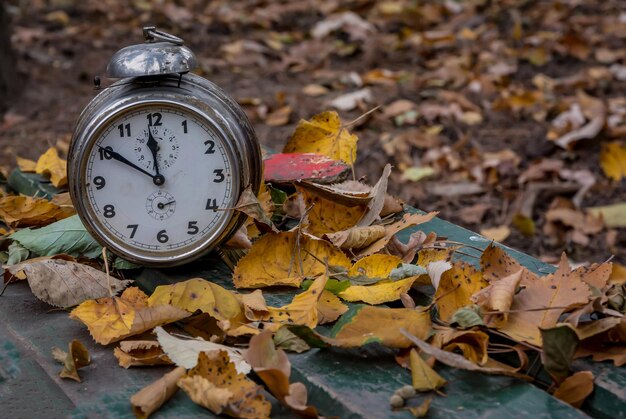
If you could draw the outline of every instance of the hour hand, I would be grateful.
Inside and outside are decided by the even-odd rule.
[[[157,177],[140,167],[130,161],[120,154],[116,152],[111,149],[98,146],[98,147],[105,155],[110,157],[138,171],[147,175],[152,178],[154,183],[157,184]]]

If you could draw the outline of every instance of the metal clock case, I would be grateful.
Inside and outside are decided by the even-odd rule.
[[[81,114],[77,123],[69,152],[68,169],[70,193],[78,214],[89,232],[104,246],[123,258],[139,264],[161,267],[177,265],[188,262],[206,253],[229,238],[240,226],[245,217],[233,210],[242,191],[250,185],[257,192],[261,184],[262,164],[260,148],[253,130],[243,110],[217,86],[202,77],[186,73],[195,66],[195,58],[189,49],[182,46],[182,40],[151,28],[143,28],[148,43],[125,48],[114,56],[108,68],[109,77],[129,76],[118,81],[97,95]]]

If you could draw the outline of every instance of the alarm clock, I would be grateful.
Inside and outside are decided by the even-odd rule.
[[[114,54],[107,67],[107,77],[119,80],[101,91],[84,109],[77,122],[68,154],[68,178],[70,194],[78,215],[87,229],[100,244],[124,259],[146,266],[165,267],[186,263],[201,256],[225,241],[235,233],[245,219],[245,215],[233,209],[243,191],[249,186],[257,193],[262,181],[262,160],[260,146],[250,123],[240,106],[215,84],[190,72],[198,66],[196,57],[180,38],[147,26],[144,30],[145,43],[126,47]]]

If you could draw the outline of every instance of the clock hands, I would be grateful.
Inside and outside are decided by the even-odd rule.
[[[114,159],[139,171],[147,175],[151,178],[156,185],[162,185],[164,181],[163,177],[160,175],[155,176],[142,168],[133,163],[124,157],[120,154],[110,149],[99,146],[96,146],[107,156],[109,156]]]
[[[163,208],[164,210],[165,206],[172,204],[176,202],[175,200],[171,200],[171,201],[164,203],[159,203],[157,204],[157,208],[162,210]]]
[[[153,163],[155,170],[156,174],[153,178],[154,185],[162,185],[165,181],[164,177],[159,173],[157,154],[159,147],[158,142],[154,138],[152,134],[149,125],[148,130],[149,138],[147,142],[147,146],[151,153],[153,157]]]

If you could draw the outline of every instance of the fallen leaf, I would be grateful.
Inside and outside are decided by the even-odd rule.
[[[603,143],[600,154],[600,164],[604,173],[608,178],[618,182],[623,178],[626,178],[626,146],[619,142],[611,142],[609,143]]]
[[[28,259],[30,255],[30,251],[22,246],[17,242],[12,242],[8,248],[8,258],[6,262],[7,265],[10,266],[17,264],[24,261]]]
[[[411,407],[408,407],[408,409],[415,418],[418,418],[425,417],[428,413],[432,398],[426,398],[420,405]]]
[[[62,378],[68,378],[78,382],[82,382],[79,376],[77,370],[91,363],[91,358],[89,353],[85,346],[79,341],[74,339],[68,344],[69,350],[67,353],[59,348],[53,348],[52,351],[54,358],[60,363],[64,364],[64,369],[58,374]]]
[[[18,242],[24,247],[36,254],[42,256],[51,256],[59,254],[65,254],[77,257],[82,256],[93,259],[101,255],[102,248],[89,234],[81,222],[79,217],[76,215],[41,228],[33,230],[29,228],[20,230],[10,235],[10,239]]]
[[[318,324],[324,324],[333,322],[348,310],[348,306],[342,303],[340,299],[334,294],[326,290],[324,290],[317,304],[318,316]]]
[[[490,285],[475,294],[471,297],[472,301],[489,311],[495,311],[500,313],[494,314],[488,314],[486,322],[494,327],[500,327],[508,322],[508,312],[512,303],[515,292],[522,278],[523,268],[516,272],[501,279],[492,281]]]
[[[157,326],[173,322],[188,317],[191,313],[170,305],[163,305],[149,306],[147,297],[138,287],[128,287],[120,297],[109,297],[85,301],[73,310],[70,314],[70,318],[79,320],[87,326],[91,335],[97,343],[104,345],[121,340],[127,337],[135,335],[151,329]]]
[[[58,188],[67,185],[67,165],[66,161],[60,158],[55,147],[51,147],[42,155],[39,158],[36,165],[35,172],[49,177],[52,184]]]
[[[585,400],[593,391],[594,386],[593,382],[594,378],[592,371],[579,371],[564,380],[554,393],[553,396],[579,409],[580,409]]]
[[[62,207],[43,198],[39,198],[24,196],[16,196],[11,195],[0,197],[0,221],[4,222],[11,227],[30,227],[43,226],[63,219],[72,216],[75,212],[73,208]]]
[[[403,230],[429,221],[435,217],[439,212],[431,212],[426,214],[404,214],[401,219],[391,224],[385,226],[385,236],[381,238],[364,248],[359,250],[356,257],[364,257],[378,252],[384,248],[394,235]]]
[[[532,377],[507,369],[482,367],[477,365],[460,355],[439,349],[429,344],[422,339],[408,332],[404,327],[398,331],[412,343],[416,345],[421,351],[433,357],[440,362],[451,367],[470,371],[479,372],[491,375],[503,375],[518,378],[527,381],[533,381]]]
[[[289,381],[291,370],[291,365],[285,351],[276,348],[270,331],[265,331],[260,334],[253,337],[246,352],[245,357],[258,377],[263,381],[273,395],[282,403],[287,406],[300,415],[307,417],[317,417],[318,413],[314,406],[307,406],[307,391],[305,386],[301,382],[291,383]]]
[[[180,366],[171,371],[133,395],[130,400],[132,406],[133,412],[137,418],[143,419],[147,418],[156,411],[175,394],[178,389],[177,383],[186,373],[185,369]]]
[[[289,330],[288,326],[282,326],[274,335],[274,342],[277,348],[284,349],[293,352],[299,353],[306,352],[312,348],[302,339]]]
[[[349,259],[342,252],[327,241],[317,239],[294,232],[268,233],[255,242],[252,248],[239,262],[234,271],[233,279],[236,288],[252,288],[277,285],[299,286],[305,277],[313,277],[326,273],[325,260],[331,266],[339,266],[347,268],[351,266]]]
[[[33,293],[38,299],[57,307],[71,307],[87,301],[109,296],[112,291],[115,295],[133,281],[127,280],[120,280],[87,265],[61,259],[45,258],[38,258],[31,261],[27,261],[5,268],[14,275],[21,271],[25,274],[26,278]]]
[[[361,249],[368,246],[386,235],[385,227],[381,225],[373,225],[375,226],[360,227],[356,226],[343,231],[327,234],[323,236],[336,246],[342,249]]]
[[[626,227],[626,203],[618,203],[604,206],[592,207],[587,208],[588,212],[596,216],[601,216],[603,220],[606,227],[613,228],[617,228]]]
[[[34,161],[29,159],[24,158],[20,158],[19,156],[15,158],[19,169],[23,172],[29,173],[37,171],[36,170],[37,162]]]
[[[435,295],[436,303],[440,319],[447,322],[458,309],[471,304],[471,296],[488,285],[487,281],[484,280],[481,272],[476,270],[472,265],[460,262],[456,262],[451,269],[445,271],[441,276]]]
[[[288,124],[292,111],[291,106],[284,106],[275,110],[269,114],[265,120],[265,123],[270,126],[282,126]]]
[[[237,203],[234,209],[244,213],[256,221],[262,226],[263,226],[266,232],[269,231],[278,232],[278,230],[271,220],[271,219],[250,186],[248,186],[241,194]]]
[[[245,361],[241,350],[198,338],[193,339],[189,338],[185,339],[173,336],[167,332],[161,327],[157,327],[153,330],[156,333],[158,342],[165,354],[178,366],[188,369],[194,368],[197,364],[198,360],[198,355],[202,352],[209,354],[215,354],[221,351],[227,352],[230,360],[235,366],[237,372],[245,375],[249,373],[251,369],[250,365]]]
[[[577,97],[582,106],[586,110],[585,114],[589,113],[590,121],[585,125],[579,128],[569,132],[555,139],[554,142],[559,146],[565,149],[569,149],[571,144],[583,139],[592,139],[596,137],[602,129],[605,123],[606,115],[606,108],[602,100],[587,95],[583,92],[579,90]]]
[[[128,368],[132,366],[172,365],[174,363],[164,353],[157,341],[149,340],[132,340],[119,342],[121,346],[114,348],[114,355],[118,360],[119,365],[124,368]]]
[[[438,328],[432,339],[432,345],[444,350],[452,352],[456,350],[460,350],[464,357],[476,364],[483,365],[488,361],[488,353],[489,335],[482,331],[478,330],[457,330],[450,328]]]
[[[242,323],[246,322],[241,304],[238,298],[230,291],[216,284],[201,278],[195,278],[180,282],[170,285],[158,285],[148,300],[149,306],[164,305],[171,305],[187,311],[192,314],[198,310],[211,316],[221,321],[226,321],[230,322],[232,327],[236,327]]]
[[[289,304],[279,308],[269,307],[267,313],[263,315],[262,320],[280,324],[293,324],[304,325],[313,328],[317,326],[318,322],[318,302],[321,297],[328,278],[327,276],[319,276],[307,290],[295,296]]]
[[[480,259],[480,264],[483,276],[487,281],[492,282],[496,281],[522,270],[522,276],[521,283],[526,284],[539,278],[520,264],[503,249],[499,246],[492,243],[483,252]]]
[[[364,88],[353,92],[346,93],[337,97],[328,103],[329,106],[337,109],[341,111],[349,111],[353,110],[359,106],[360,104],[372,102],[372,91],[368,88]]]
[[[546,329],[540,328],[542,343],[541,359],[544,367],[558,385],[559,384],[570,375],[570,368],[573,357],[578,347],[580,341],[574,328],[568,324],[562,324],[552,328]]]
[[[358,260],[348,271],[348,276],[352,277],[363,276],[373,278],[386,279],[390,275],[394,268],[398,267],[402,262],[400,258],[392,255],[378,254],[374,254]]]
[[[341,125],[339,115],[333,111],[327,111],[313,116],[310,121],[302,120],[299,123],[283,151],[285,153],[313,153],[322,154],[336,160],[341,160],[349,164],[353,164],[356,159],[356,145],[358,138]]]
[[[200,352],[196,366],[189,371],[179,382],[179,386],[191,397],[193,401],[209,409],[216,414],[224,413],[235,417],[256,419],[269,418],[271,407],[270,403],[264,397],[262,388],[249,379],[243,374],[237,372],[226,351],[221,351],[211,354]]]
[[[511,233],[511,231],[508,226],[504,225],[499,227],[489,228],[484,228],[480,230],[480,234],[489,239],[498,242],[502,242],[508,238]]]
[[[412,380],[412,385],[415,390],[421,392],[437,390],[448,382],[444,379],[429,366],[417,352],[415,349],[411,349],[410,354],[410,365]]]
[[[378,181],[371,190],[369,195],[371,199],[367,205],[366,210],[360,220],[358,221],[357,226],[364,227],[371,225],[375,221],[380,218],[381,212],[385,204],[389,176],[391,172],[391,164],[386,164]]]
[[[394,281],[385,281],[379,282],[373,285],[364,286],[358,285],[352,285],[337,295],[343,299],[350,302],[362,301],[368,304],[375,305],[398,300],[402,294],[408,292],[417,277],[416,276]]]
[[[452,325],[457,324],[459,328],[464,329],[470,328],[476,326],[483,326],[485,325],[480,307],[476,305],[471,305],[469,306],[463,307],[457,310],[450,319],[449,323]]]
[[[526,286],[514,297],[508,321],[500,330],[515,340],[524,341],[537,346],[541,346],[541,336],[539,328],[548,329],[556,326],[561,314],[571,308],[584,305],[589,301],[590,291],[588,285],[575,275],[571,275],[569,265],[565,254],[563,253],[558,270],[554,273],[522,285]]]
[[[328,200],[306,189],[297,187],[297,189],[302,195],[305,207],[310,209],[307,215],[308,224],[304,227],[306,231],[314,236],[321,237],[325,234],[338,232],[355,226],[365,213],[367,208],[363,205],[355,206],[346,206],[336,202]]]

